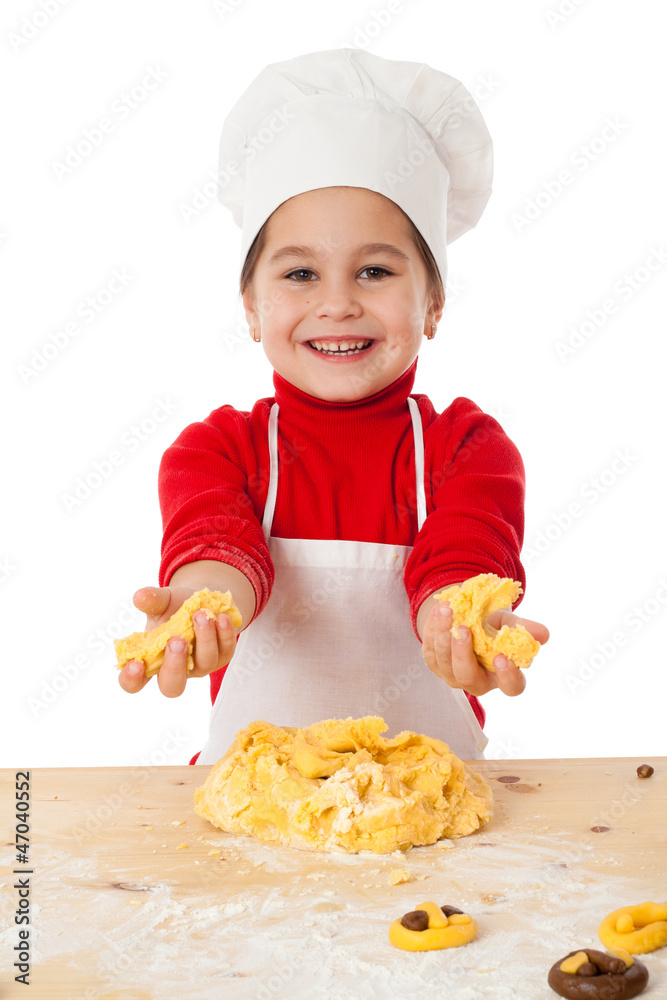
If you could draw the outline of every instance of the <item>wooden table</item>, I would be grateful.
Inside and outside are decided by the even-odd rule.
[[[644,780],[637,777],[638,758],[477,761],[471,765],[492,784],[496,804],[493,822],[470,837],[390,855],[314,854],[221,833],[193,812],[192,793],[208,772],[208,767],[38,769],[30,772],[30,820],[28,864],[15,860],[15,770],[0,771],[4,825],[0,996],[80,1000],[205,1000],[212,998],[343,1000],[383,997],[521,998],[555,998],[545,981],[549,965],[575,947],[601,947],[596,928],[607,912],[622,905],[667,900],[667,757],[649,760],[656,773]],[[417,954],[398,951],[386,939],[390,921],[429,899],[458,906],[478,919],[479,937],[465,948]],[[667,948],[644,957],[652,978],[643,996],[667,998]],[[20,929],[29,928],[30,993],[14,980]],[[30,907],[30,925],[14,924],[22,885]],[[396,868],[407,871],[411,881],[391,885],[389,876]]]

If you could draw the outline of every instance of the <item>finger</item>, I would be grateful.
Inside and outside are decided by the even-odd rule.
[[[550,634],[548,629],[544,624],[528,619],[516,617],[516,625],[522,625],[536,640],[542,644],[549,640]]]
[[[182,638],[177,636],[170,639],[165,649],[163,662],[157,675],[159,688],[164,696],[171,698],[180,696],[184,691],[187,680],[187,642]]]
[[[218,664],[219,668],[229,663],[233,656],[236,648],[237,638],[231,620],[228,615],[220,614],[216,621],[216,628],[218,639],[218,649],[219,653]]]
[[[118,678],[120,686],[128,693],[136,693],[142,689],[151,678],[145,676],[145,664],[141,661],[129,660],[119,672]]]
[[[479,662],[475,653],[470,629],[464,626],[459,626],[452,637],[451,646],[451,657],[452,669],[456,682],[455,686],[463,688],[473,695],[481,695],[498,686],[498,682],[493,673],[485,669]]]
[[[143,587],[136,591],[133,597],[133,602],[138,609],[149,616],[158,617],[164,614],[168,607],[171,599],[170,588],[166,587],[161,588],[157,587]]]
[[[438,667],[434,647],[436,620],[435,616],[437,609],[435,606],[428,615],[424,624],[422,639],[422,654],[427,665],[434,673],[438,674]]]
[[[511,612],[504,610],[500,610],[488,616],[486,620],[493,628],[500,629],[505,623],[511,628],[521,625],[541,644],[546,643],[550,636],[549,629],[543,624],[526,618],[522,618]]]
[[[451,641],[450,629],[452,624],[453,616],[448,602],[443,602],[439,605],[434,607],[427,619],[424,628],[423,642],[424,648],[423,652],[426,663],[433,672],[452,686],[457,686],[451,667],[451,659],[450,655]]]
[[[493,660],[493,664],[498,688],[506,695],[512,697],[516,696],[522,693],[526,686],[526,680],[524,671],[516,667],[512,660],[501,654],[497,654]]]
[[[209,617],[203,608],[196,612],[193,619],[195,636],[194,657],[194,671],[197,676],[204,676],[217,668],[219,656],[218,641],[215,616]]]
[[[544,624],[527,619],[520,619],[520,623],[530,632],[533,637],[542,644],[546,643],[550,637],[550,633],[548,629]]]

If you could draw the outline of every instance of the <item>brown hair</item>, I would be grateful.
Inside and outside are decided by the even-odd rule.
[[[421,256],[427,272],[429,294],[441,307],[445,301],[445,295],[438,266],[429,247],[421,234],[411,219],[403,212],[408,222],[412,239]],[[271,215],[258,232],[250,247],[245,260],[240,278],[240,293],[243,294],[252,281],[257,262],[265,246]]]

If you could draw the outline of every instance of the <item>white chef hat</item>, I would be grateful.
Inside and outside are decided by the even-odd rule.
[[[445,287],[447,264],[446,246],[477,224],[490,195],[493,166],[492,141],[475,100],[458,80],[423,63],[391,60],[352,47],[310,53],[263,68],[225,118],[220,144],[218,196],[242,230],[241,266],[258,231],[279,204],[304,191],[331,186],[363,187],[381,193],[397,204],[415,224],[432,252]]]

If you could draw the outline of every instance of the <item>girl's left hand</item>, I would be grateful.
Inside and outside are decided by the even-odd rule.
[[[526,685],[524,671],[518,668],[502,654],[498,654],[493,661],[495,673],[487,670],[479,663],[474,652],[470,630],[466,628],[461,628],[462,639],[457,639],[451,634],[452,612],[448,602],[444,601],[432,609],[424,624],[422,651],[427,666],[453,688],[461,688],[475,696],[483,695],[493,688],[498,688],[507,696],[516,696],[522,693]],[[549,640],[549,631],[543,624],[520,617],[509,611],[502,610],[493,613],[487,619],[488,624],[499,630],[504,624],[514,627],[520,624],[541,644]]]

